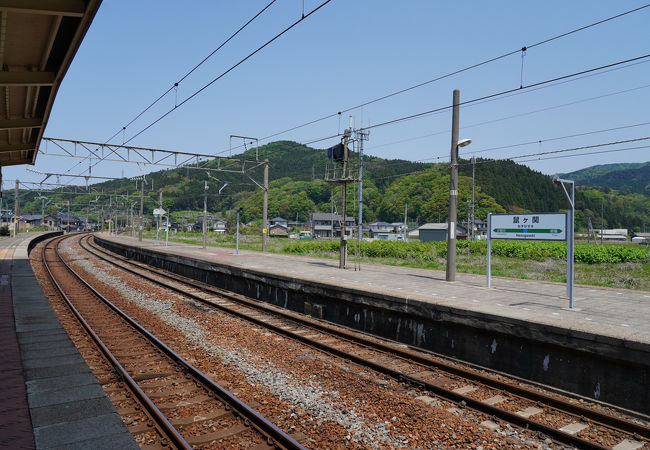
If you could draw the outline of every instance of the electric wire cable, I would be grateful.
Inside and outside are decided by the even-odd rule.
[[[125,132],[127,128],[148,111],[161,100],[170,92],[176,88],[195,71],[235,37],[256,19],[275,3],[278,0],[272,0],[264,7],[232,34],[209,54],[185,74],[176,82],[145,108],[128,122],[125,126],[121,127],[118,131],[105,141],[104,144],[107,144],[121,133]],[[80,162],[68,169],[67,173],[80,165],[83,161]]]
[[[566,32],[523,47],[519,49],[510,51],[500,55],[465,67],[417,84],[382,96],[339,111],[335,113],[329,114],[269,135],[258,139],[264,141],[309,125],[355,110],[410,91],[418,88],[453,76],[519,53],[524,49],[530,49],[553,41],[579,32],[644,9],[650,7],[649,3],[636,8],[632,9]]]
[[[198,95],[217,81],[225,76],[240,65],[249,59],[309,17],[333,0],[325,0],[325,1],[297,20],[243,58],[226,70],[190,95],[173,108],[163,114],[125,141],[125,144],[131,141],[152,127],[180,107]]]

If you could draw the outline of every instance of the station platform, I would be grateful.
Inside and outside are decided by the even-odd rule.
[[[0,346],[2,353],[0,368],[2,379],[0,386],[0,448],[43,448],[87,449],[139,448],[76,348],[64,330],[44,295],[31,268],[28,255],[29,243],[44,233],[27,233],[14,238],[0,238]]]
[[[195,272],[196,278],[213,280],[214,284],[252,297],[359,329],[545,384],[648,414],[650,402],[647,381],[650,377],[650,292],[576,285],[574,289],[574,308],[569,311],[566,284],[492,277],[492,288],[486,288],[486,276],[458,273],[456,282],[445,282],[445,272],[374,264],[362,264],[360,270],[338,268],[338,261],[291,255],[243,251],[235,255],[233,249],[174,243],[155,245],[154,241],[101,233],[96,237],[114,244],[112,249],[135,258],[135,254],[126,248],[136,249],[141,259],[172,271],[175,263],[185,275]]]

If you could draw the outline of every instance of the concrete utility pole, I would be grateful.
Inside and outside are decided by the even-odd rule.
[[[471,240],[475,240],[474,226],[475,228],[475,158],[473,155],[472,160],[472,192],[471,215],[471,225],[470,223],[471,231]]]
[[[363,142],[368,139],[369,131],[360,130],[356,132],[357,138],[359,141],[359,181],[358,218],[358,237],[360,243],[363,239],[363,230],[362,226],[363,220]]]
[[[452,128],[451,145],[450,192],[449,212],[447,232],[447,253],[446,276],[446,281],[455,281],[456,275],[456,231],[457,209],[458,185],[458,149],[459,127],[459,107],[460,91],[456,89],[453,93]]]
[[[203,225],[202,229],[203,233],[202,248],[204,249],[206,248],[207,220],[207,200],[208,184],[206,180],[204,183],[204,196],[203,221]]]
[[[17,236],[19,232],[19,225],[18,218],[20,214],[19,197],[19,180],[15,180],[15,197],[14,220],[14,237],[18,237]]]
[[[341,222],[340,252],[339,269],[345,269],[346,264],[347,250],[346,229],[345,225],[346,219],[346,206],[347,182],[346,178],[347,174],[348,152],[348,142],[350,135],[350,128],[344,131],[344,149],[342,173],[342,209],[341,213],[342,217]]]
[[[265,252],[267,251],[268,220],[268,188],[269,166],[269,160],[265,158],[264,165],[264,170],[263,193],[263,224],[262,247],[262,251]]]
[[[70,202],[71,201],[67,200],[67,233],[71,232],[70,231]]]
[[[141,243],[143,236],[143,213],[144,191],[144,183],[145,185],[144,174],[141,181],[140,201],[139,220],[139,240]]]
[[[42,212],[41,217],[42,215],[41,222],[41,227],[43,227],[45,221],[44,220],[45,214],[44,216],[45,206],[45,197],[41,197],[42,203]]]
[[[404,222],[404,230],[403,239],[406,240],[407,219],[408,213],[408,203],[405,203]]]
[[[159,235],[161,218],[161,214],[158,214],[156,219],[157,221],[156,237],[156,241],[155,244],[158,245],[159,243]],[[159,209],[162,210],[162,189],[160,189],[159,192]]]

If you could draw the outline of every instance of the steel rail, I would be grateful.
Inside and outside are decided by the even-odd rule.
[[[69,269],[67,265],[60,256],[58,250],[58,244],[66,237],[61,237],[54,239],[43,246],[42,253],[42,261],[47,271],[51,281],[57,290],[77,319],[99,348],[104,355],[118,372],[120,377],[125,381],[131,391],[136,395],[138,399],[158,426],[160,431],[176,446],[183,449],[190,449],[192,448],[154,403],[139,386],[137,382],[133,379],[84,318],[66,294],[54,275],[50,266],[47,261],[46,254],[47,250],[53,250],[57,258]],[[49,246],[53,244],[53,248]]]
[[[265,436],[281,449],[297,449],[304,450],[303,446],[268,420],[204,374],[181,356],[166,345],[102,295],[68,265],[61,257],[60,260],[73,275],[96,296],[122,318],[175,362],[204,385],[208,389],[219,396],[220,400],[232,407],[234,412],[240,415],[257,429],[259,433]],[[63,238],[56,243],[58,244]]]
[[[332,329],[314,320],[287,313],[252,300],[244,299],[238,295],[161,270],[153,270],[149,266],[148,270],[165,277],[201,290],[224,296],[240,304],[281,316],[322,332],[332,334],[372,349],[378,349],[430,368],[439,368],[463,377],[472,379],[494,388],[501,389],[529,400],[538,401],[565,413],[587,417],[607,428],[649,438],[650,428],[621,419],[519,386],[509,384],[485,375],[477,374],[449,364],[431,360],[414,352],[397,349],[389,345],[367,340],[357,334],[338,329]],[[501,409],[420,379],[389,368],[384,365],[291,332],[280,327],[212,302],[192,293],[123,266],[117,265],[122,269],[216,308],[317,348],[321,350],[355,362],[391,376],[424,387],[442,397],[453,402],[467,405],[473,409],[498,417],[518,426],[542,432],[559,441],[583,448],[608,448],[598,444],[568,433],[563,432],[544,424]],[[118,265],[104,257],[84,247],[90,252],[112,264]],[[120,257],[121,261],[140,267],[128,259]]]

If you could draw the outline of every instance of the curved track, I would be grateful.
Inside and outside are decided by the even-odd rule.
[[[42,260],[53,283],[70,308],[110,362],[114,369],[155,423],[150,423],[160,436],[159,445],[164,446],[172,445],[178,448],[191,448],[195,446],[218,448],[226,447],[265,449],[269,448],[302,449],[301,445],[202,373],[133,320],[95,290],[76,273],[63,259],[58,251],[58,245],[64,237],[47,242],[42,251]]]
[[[361,333],[313,319],[215,288],[211,286],[120,257],[94,245],[90,248],[90,237],[81,245],[96,256],[136,275],[231,314],[329,353],[426,389],[438,396],[458,404],[460,408],[468,407],[492,417],[520,427],[541,432],[558,442],[581,448],[608,448],[601,442],[632,443],[647,444],[650,440],[650,429],[646,426],[600,410],[586,406],[575,400],[548,393],[506,378],[465,367],[459,364]]]

